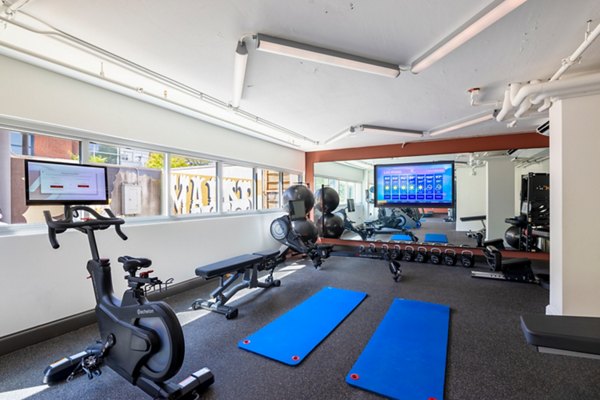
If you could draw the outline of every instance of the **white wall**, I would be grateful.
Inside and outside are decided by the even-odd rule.
[[[314,163],[314,175],[340,179],[341,180],[351,181],[358,182],[362,182],[364,174],[362,169],[352,167],[335,162],[323,162],[319,163]]]
[[[0,115],[6,115],[99,133],[105,135],[125,138],[143,143],[153,144],[198,152],[203,154],[270,165],[300,171],[304,171],[304,153],[299,151],[266,142],[125,96],[18,61],[0,55],[0,70],[2,74],[0,81],[0,93],[11,94],[0,97]]]
[[[0,56],[0,94],[0,120],[25,119],[27,124],[38,122],[53,125],[56,132],[64,127],[174,148],[178,148],[213,156],[250,162],[298,171],[304,171],[304,153],[262,141],[72,79],[14,60]],[[41,229],[30,233],[23,232],[16,236],[0,236],[1,271],[0,288],[0,337],[91,309],[94,305],[91,283],[86,278],[85,264],[90,255],[85,237],[77,232],[69,232],[59,236],[62,248],[54,251],[50,246],[45,232]],[[114,258],[120,255],[144,256],[154,260],[153,267],[161,278],[173,277],[177,283],[192,278],[196,266],[248,252],[277,248],[278,244],[269,236],[269,224],[279,213],[262,214],[176,221],[123,227],[131,239],[123,243],[111,232],[99,232],[99,244],[102,255]],[[114,265],[113,276],[117,293],[123,289],[123,273],[119,265]]]
[[[600,213],[594,211],[595,202],[600,196],[600,186],[598,182],[600,167],[600,158],[597,153],[600,148],[600,136],[597,131],[600,124],[600,95],[567,99],[555,102],[550,111],[550,189],[551,242],[550,263],[550,303],[545,311],[549,314],[591,316],[600,317],[600,267],[596,249],[598,245],[598,228],[600,224]]]
[[[472,175],[472,168],[455,168],[456,184],[456,231],[467,231],[471,230],[476,231],[482,229],[483,225],[480,221],[462,222],[459,218],[469,216],[486,215],[486,173],[485,168],[476,168],[476,175]]]
[[[94,308],[94,297],[91,282],[85,278],[88,274],[85,267],[90,255],[86,237],[79,232],[70,231],[58,236],[61,247],[57,250],[52,249],[45,233],[0,237],[1,270],[0,313],[2,320],[0,327],[0,337]],[[119,298],[125,287],[124,272],[116,258],[121,255],[140,256],[152,259],[155,275],[164,280],[171,277],[178,283],[195,277],[194,271],[196,267],[232,256],[257,251],[278,248],[279,244],[272,239],[269,233],[270,222],[279,214],[270,214],[235,216],[202,220],[187,220],[157,224],[129,226],[125,223],[123,230],[130,239],[123,241],[111,230],[97,232],[97,238],[101,257],[111,258],[115,292]]]
[[[512,216],[514,205],[514,165],[509,159],[495,159],[493,160],[488,160],[486,164],[486,212],[487,232],[486,239],[504,238],[504,234],[509,225],[505,221],[506,218]]]

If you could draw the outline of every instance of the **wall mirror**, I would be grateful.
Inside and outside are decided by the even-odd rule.
[[[318,226],[335,235],[341,231],[337,224],[342,226],[340,239],[352,241],[411,241],[478,248],[487,240],[501,239],[507,250],[549,252],[549,149],[545,147],[526,148],[528,147],[428,155],[396,157],[355,159],[315,162],[313,166],[313,186],[316,191],[324,185],[335,189],[341,198],[334,213],[336,222],[316,210],[314,217]],[[383,178],[375,176],[375,166],[406,165],[414,168],[406,170],[392,170],[392,178],[387,177],[385,183],[387,189],[397,198],[412,194],[412,199],[429,197],[433,198],[434,171],[421,168],[442,162],[454,164],[454,186],[452,196],[452,206],[429,206],[425,203],[421,205],[406,207],[402,205],[381,207]]]

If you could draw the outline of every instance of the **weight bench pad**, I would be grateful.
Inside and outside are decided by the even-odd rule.
[[[463,222],[478,221],[482,221],[487,219],[486,215],[479,215],[481,216],[476,216],[462,217],[459,219]]]
[[[252,254],[246,254],[244,255],[238,256],[196,268],[195,272],[197,276],[202,277],[205,279],[209,279],[224,275],[224,274],[246,269],[251,267],[256,263],[261,262],[264,256]]]
[[[592,354],[600,354],[600,318],[588,317],[562,316],[534,315],[521,315],[521,326],[527,341],[531,345],[564,350]]]
[[[257,252],[253,253],[253,255],[257,255],[262,257],[266,259],[269,259],[277,256],[278,254],[279,256],[279,251],[266,251],[262,252]]]
[[[521,266],[530,266],[532,262],[528,259],[524,258],[513,258],[511,259],[503,259],[502,262],[502,267],[503,269],[510,268],[510,267],[515,268]]]

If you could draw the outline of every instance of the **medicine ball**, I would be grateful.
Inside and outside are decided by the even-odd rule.
[[[326,238],[339,238],[342,234],[344,230],[344,221],[340,216],[336,214],[326,213],[318,220],[317,225],[318,232],[321,237]]]
[[[303,241],[307,241],[314,242],[317,240],[319,232],[313,221],[308,219],[303,220],[298,220],[292,221],[292,227],[294,231],[298,234]]]
[[[331,213],[338,207],[340,200],[339,195],[336,190],[330,187],[324,187],[317,190],[315,194],[315,209],[320,212],[327,213]]]
[[[517,226],[510,226],[505,232],[505,239],[509,246],[515,249],[519,249],[520,237],[520,233],[521,229]]]
[[[311,211],[315,203],[315,199],[313,194],[307,186],[299,184],[288,187],[283,194],[283,206],[285,211],[289,213],[289,202],[297,200],[304,200],[305,210],[307,214]]]

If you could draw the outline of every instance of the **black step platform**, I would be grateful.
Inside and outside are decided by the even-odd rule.
[[[521,315],[521,327],[528,343],[537,347],[540,352],[544,352],[579,356],[591,358],[600,358],[600,318],[571,316],[561,316],[539,315]]]

